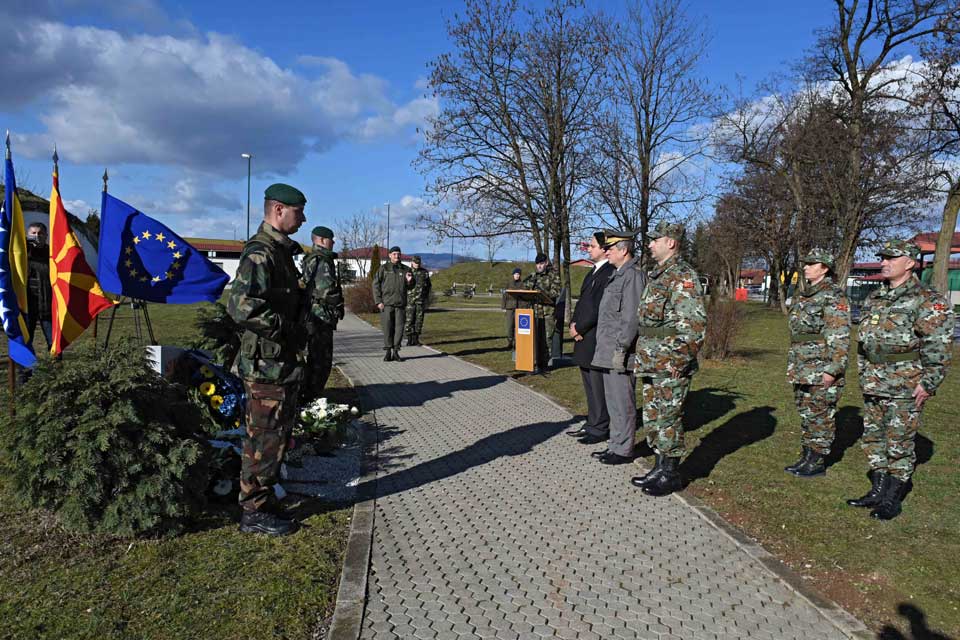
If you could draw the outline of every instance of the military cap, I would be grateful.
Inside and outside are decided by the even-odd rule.
[[[632,241],[634,238],[634,232],[629,230],[603,230],[604,242],[602,246],[605,249],[609,249],[621,241]]]
[[[543,253],[537,253],[535,259],[535,263],[538,263],[547,262],[549,259],[547,255]]]
[[[322,238],[333,239],[334,237],[334,232],[329,228],[325,226],[317,226],[312,229],[312,235]]]
[[[420,256],[418,255],[414,255],[412,259],[412,262],[417,264],[421,264],[422,261]]]
[[[832,253],[822,248],[818,247],[812,249],[803,259],[802,263],[806,264],[821,263],[833,270],[835,263],[835,259]]]
[[[302,206],[306,204],[306,199],[303,193],[299,190],[289,185],[281,183],[276,183],[271,185],[266,189],[264,194],[265,200],[273,200],[289,206]]]
[[[513,269],[512,274],[521,274],[522,272],[521,268],[518,267]]]
[[[401,253],[401,250],[399,246],[394,246],[389,249],[388,253],[395,253],[393,252]]]
[[[648,237],[652,239],[657,239],[663,237],[668,237],[680,242],[684,236],[685,228],[683,224],[672,224],[666,221],[662,221],[658,223],[653,231],[648,232]]]
[[[876,251],[879,257],[891,257],[889,258],[904,256],[908,257],[914,260],[920,260],[920,249],[913,243],[906,240],[898,239],[890,239],[885,241],[880,250]]]

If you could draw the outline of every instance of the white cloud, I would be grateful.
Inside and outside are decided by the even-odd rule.
[[[0,109],[37,111],[46,130],[17,137],[25,156],[45,157],[55,140],[63,159],[78,163],[167,165],[225,175],[234,174],[239,153],[253,152],[255,171],[262,174],[287,174],[311,151],[324,151],[343,139],[370,141],[406,135],[437,110],[436,100],[420,98],[398,105],[388,97],[388,83],[374,75],[354,73],[345,62],[333,58],[301,57],[299,70],[283,68],[269,58],[228,36],[212,33],[201,36],[129,35],[113,30],[63,24],[45,19],[10,20],[0,9],[0,41],[7,43],[0,51],[0,86],[17,89],[0,93]]]

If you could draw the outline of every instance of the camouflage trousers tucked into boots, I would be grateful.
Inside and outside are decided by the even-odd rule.
[[[647,444],[656,452],[668,458],[677,458],[683,456],[685,452],[684,432],[681,418],[683,405],[690,387],[691,380],[688,376],[677,379],[664,377],[642,377],[642,398],[643,402],[642,415]]]
[[[425,306],[421,303],[413,303],[407,305],[406,310],[405,334],[408,339],[412,337],[418,337],[422,332],[425,310]]]
[[[328,325],[321,325],[310,339],[306,374],[304,383],[301,388],[301,399],[306,403],[321,396],[332,370],[334,329]]]
[[[916,464],[915,441],[920,424],[921,414],[912,398],[891,398],[872,395],[864,395],[864,430],[861,443],[871,469],[884,471],[904,482],[912,476]]]
[[[838,402],[841,396],[843,388],[837,384],[825,389],[822,385],[816,385],[794,384],[794,392],[796,405],[801,421],[802,432],[801,441],[802,446],[810,449],[822,456],[827,456],[830,452],[830,448],[835,437],[835,418]]]
[[[297,406],[299,385],[275,385],[243,381],[246,395],[246,436],[243,440],[239,502],[244,511],[257,511],[273,505],[275,501],[273,486],[278,482],[280,468],[294,423]]]

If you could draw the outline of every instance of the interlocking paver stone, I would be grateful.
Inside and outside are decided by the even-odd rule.
[[[844,634],[798,594],[680,500],[648,498],[628,483],[638,468],[631,465],[604,467],[588,456],[589,450],[562,434],[575,424],[570,413],[515,381],[425,348],[403,348],[404,363],[384,363],[380,332],[349,314],[340,325],[335,338],[336,361],[358,388],[365,411],[372,412],[379,434],[375,515],[366,618],[361,630],[362,640],[393,638],[564,637],[652,638],[676,636],[702,638],[843,638]],[[430,314],[426,325],[440,321],[443,316]]]

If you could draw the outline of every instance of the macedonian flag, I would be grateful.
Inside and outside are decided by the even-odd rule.
[[[53,176],[53,186],[50,199],[50,275],[53,295],[52,304],[53,343],[51,347],[51,354],[57,356],[71,343],[77,339],[90,324],[98,313],[113,306],[113,302],[106,297],[95,275],[86,260],[83,251],[69,225],[59,192],[58,171],[55,166]]]

